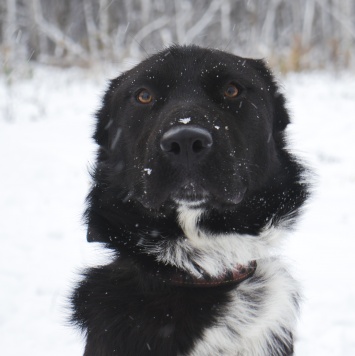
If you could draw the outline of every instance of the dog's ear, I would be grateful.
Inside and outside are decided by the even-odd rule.
[[[97,215],[94,212],[92,208],[92,204],[93,196],[94,196],[93,191],[91,191],[87,198],[87,202],[88,206],[84,213],[83,217],[85,222],[87,226],[87,241],[90,242],[106,242],[99,232],[101,230],[97,228],[97,227],[99,223],[98,219],[99,219]]]
[[[94,228],[92,228],[89,224],[87,231],[87,241],[90,242],[99,242],[101,241],[100,237],[96,232]]]
[[[275,88],[275,90],[273,94],[274,96],[274,105],[273,107],[274,111],[273,115],[274,119],[273,125],[274,129],[274,132],[279,132],[285,130],[285,129],[290,122],[290,119],[288,111],[286,108],[286,100],[284,96],[280,91],[276,83],[277,82],[274,82]]]
[[[107,243],[108,241],[90,224],[88,225],[87,234],[87,241],[90,242],[98,242]]]
[[[109,240],[105,234],[110,235],[109,228],[106,221],[105,221],[100,213],[100,206],[98,210],[96,207],[100,205],[98,201],[102,195],[103,191],[99,184],[93,184],[89,193],[86,200],[87,207],[83,215],[83,222],[87,227],[87,242],[108,242]],[[95,174],[101,170],[97,170],[91,173],[93,182],[98,182],[97,177]]]
[[[104,147],[108,147],[108,141],[109,137],[108,134],[108,130],[112,123],[113,117],[113,113],[114,105],[113,101],[114,95],[122,80],[121,76],[110,81],[109,85],[103,97],[101,108],[96,112],[97,123],[95,132],[93,137],[97,144]]]
[[[288,112],[286,108],[286,100],[284,96],[280,91],[280,89],[271,71],[266,64],[264,60],[252,60],[252,65],[266,82],[271,84],[269,92],[271,96],[270,100],[272,101],[273,113],[273,126],[274,132],[279,132],[284,130],[290,122],[290,118]]]
[[[91,207],[88,207],[84,215],[86,221],[87,227],[87,242],[94,242],[109,243],[110,241],[109,237],[111,234],[110,228],[105,220],[99,215],[95,213]]]

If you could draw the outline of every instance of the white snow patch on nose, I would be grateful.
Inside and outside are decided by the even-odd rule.
[[[189,118],[184,118],[177,120],[181,123],[186,124],[188,124],[191,120],[190,116]]]

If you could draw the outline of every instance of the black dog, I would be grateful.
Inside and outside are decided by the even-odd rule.
[[[262,61],[242,58],[216,50],[175,46],[153,56],[112,81],[104,97],[102,106],[97,115],[98,122],[94,137],[99,148],[86,215],[88,226],[88,241],[104,242],[116,255],[109,265],[89,269],[72,296],[74,322],[87,333],[85,356],[132,355],[192,355],[196,356],[237,355],[291,355],[293,351],[293,335],[298,309],[299,294],[297,284],[287,271],[282,261],[272,254],[283,235],[292,225],[308,195],[307,184],[304,180],[305,170],[286,148],[284,131],[290,120],[283,99],[271,74]]]

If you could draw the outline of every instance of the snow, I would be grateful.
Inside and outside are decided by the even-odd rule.
[[[106,86],[104,78],[111,77],[113,73],[91,72],[76,69],[64,70],[36,67],[25,75],[0,78],[0,103],[0,165],[1,169],[0,200],[0,245],[0,334],[2,355],[80,355],[83,351],[83,342],[79,333],[67,325],[68,309],[67,297],[82,267],[105,261],[108,256],[97,245],[86,243],[85,229],[81,221],[85,197],[90,185],[88,169],[93,160],[95,147],[91,139],[94,121],[93,114],[99,105],[101,96]],[[290,235],[285,245],[285,257],[293,267],[293,272],[302,283],[304,299],[296,340],[296,355],[311,355],[334,356],[355,355],[355,281],[354,277],[355,225],[354,210],[355,192],[355,73],[315,73],[291,74],[284,79],[284,89],[288,97],[294,123],[289,128],[292,149],[301,155],[314,170],[314,194],[296,231]]]
[[[192,118],[181,118],[183,119],[179,119],[178,122],[185,124],[186,124],[190,123],[191,119]]]
[[[318,73],[313,75],[305,74],[289,76],[286,82],[287,91],[291,99],[290,106],[294,114],[294,123],[290,131],[293,144],[303,155],[314,169],[314,195],[296,232],[289,238],[288,254],[296,263],[297,268],[296,275],[303,284],[305,297],[299,329],[296,355],[355,355],[355,279],[353,273],[355,265],[354,255],[355,245],[355,153],[355,75],[350,73],[326,74]]]

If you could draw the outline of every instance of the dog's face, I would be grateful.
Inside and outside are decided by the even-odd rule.
[[[98,169],[106,170],[105,179],[105,191],[112,195],[112,201],[122,202],[133,201],[148,210],[159,210],[165,205],[211,207],[221,211],[234,208],[276,179],[281,164],[279,155],[280,145],[283,145],[282,133],[289,121],[284,105],[284,99],[278,92],[270,74],[262,61],[241,58],[227,53],[193,47],[173,47],[148,59],[113,81],[104,99],[104,104],[98,115],[99,119],[95,137],[101,148],[98,160]]]

